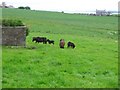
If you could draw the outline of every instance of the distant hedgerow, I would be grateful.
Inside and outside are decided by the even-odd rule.
[[[28,6],[25,7],[21,6],[17,8],[20,9],[24,9],[29,10],[32,9]]]

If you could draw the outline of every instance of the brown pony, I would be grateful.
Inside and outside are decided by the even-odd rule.
[[[59,44],[60,48],[64,48],[65,43],[64,39],[60,39],[60,43]]]

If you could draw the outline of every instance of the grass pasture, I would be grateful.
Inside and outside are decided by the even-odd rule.
[[[118,33],[117,28],[118,26],[117,17],[113,17],[103,16],[102,17],[96,16],[90,16],[70,14],[54,12],[40,11],[21,10],[17,9],[2,9],[3,19],[7,18],[10,19],[20,19],[29,27],[30,31],[29,35],[26,39],[26,48],[22,47],[8,46],[2,46],[2,63],[3,75],[2,88],[16,88],[21,87],[28,88],[26,87],[33,88],[89,88],[114,88],[118,87],[118,46],[117,37]],[[56,40],[54,45],[38,43],[32,43],[32,36],[44,36],[50,39]],[[59,45],[59,39],[64,38],[66,42],[65,48],[60,50]],[[67,48],[67,41],[71,41],[75,43],[76,47],[75,49]]]

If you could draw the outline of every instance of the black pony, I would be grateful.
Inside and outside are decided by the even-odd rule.
[[[54,40],[51,40],[47,39],[47,42],[50,44],[54,44]]]
[[[75,48],[75,44],[71,42],[68,42],[67,45],[69,47]]]
[[[46,45],[47,41],[46,37],[33,37],[32,42],[36,41],[34,42],[38,43],[43,42],[44,45],[45,43]]]

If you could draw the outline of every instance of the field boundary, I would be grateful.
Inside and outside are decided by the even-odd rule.
[[[119,27],[120,23],[120,17],[118,17],[118,86],[120,89],[120,71],[119,73],[120,69],[119,71],[120,67],[119,63],[120,65],[120,59],[119,61],[120,57],[120,45],[119,47],[120,40],[119,42],[120,38],[120,25]],[[118,14],[120,14],[120,0],[118,3]]]
[[[2,89],[2,25],[0,25],[0,46],[1,44],[0,49],[0,89]],[[2,24],[2,19],[1,21],[2,17],[2,9],[0,9],[0,24]]]

